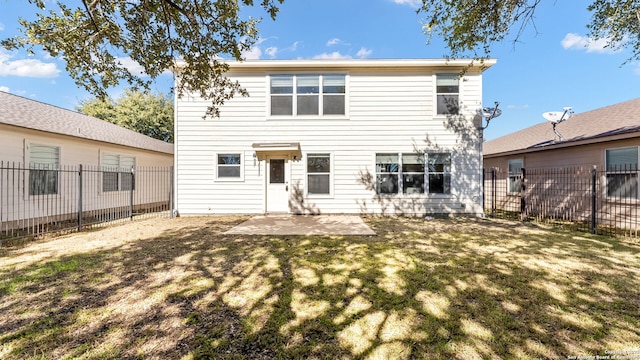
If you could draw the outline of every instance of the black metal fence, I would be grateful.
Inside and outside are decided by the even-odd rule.
[[[640,200],[638,192],[638,169],[629,167],[600,169],[593,167],[522,169],[516,172],[495,168],[484,170],[484,206],[487,216],[491,217],[550,223],[596,234],[621,235],[637,237],[640,229]]]
[[[39,236],[50,232],[80,231],[88,227],[115,221],[131,220],[138,217],[172,216],[173,200],[173,167],[155,167],[109,168],[83,165],[73,166],[64,166],[53,169],[42,167],[27,167],[20,163],[0,161],[0,245],[10,239]]]

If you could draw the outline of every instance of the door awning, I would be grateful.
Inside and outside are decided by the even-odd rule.
[[[263,152],[284,151],[300,151],[300,146],[299,142],[289,142],[287,143],[253,143],[252,148],[257,152]]]

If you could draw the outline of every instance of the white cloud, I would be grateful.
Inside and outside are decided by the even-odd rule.
[[[356,56],[360,58],[365,58],[371,55],[373,50],[362,47],[357,53]]]
[[[275,58],[278,53],[279,49],[276,47],[268,47],[265,51],[264,50],[265,54],[272,58]]]
[[[337,52],[328,53],[324,53],[314,56],[313,59],[349,59],[353,58],[349,55],[345,55],[340,53],[336,51]]]
[[[10,93],[10,91],[9,87],[4,86],[0,86],[0,92],[3,92]]]
[[[4,24],[0,23],[0,31],[4,31],[4,28],[5,30]]]
[[[32,59],[10,60],[13,56],[4,52],[0,52],[0,76],[16,76],[23,77],[46,78],[56,77],[59,75],[60,71],[55,63],[46,63],[36,59]]]
[[[333,38],[328,41],[327,40],[326,46],[332,46],[337,45],[343,42],[338,38]]]
[[[297,41],[293,43],[287,50],[294,51],[296,51],[301,42],[299,41]]]
[[[131,73],[138,76],[142,76],[145,75],[144,68],[138,63],[132,59],[128,57],[119,57],[121,58],[117,58],[117,60],[120,64],[121,65],[128,69]]]
[[[144,70],[144,67],[134,60],[129,57],[120,57],[116,59],[120,64],[130,71],[133,75],[142,77],[147,75]],[[172,74],[170,70],[167,69],[161,74],[166,75],[170,75]]]
[[[586,50],[587,53],[601,53],[610,54],[615,53],[619,51],[606,46],[608,42],[606,39],[602,39],[594,40],[588,37],[573,33],[568,33],[561,42],[562,48],[569,50]]]
[[[392,0],[395,4],[406,5],[410,6],[417,9],[418,7],[419,9],[422,5],[422,0]]]
[[[255,60],[260,59],[262,55],[262,51],[259,46],[255,46],[244,52],[242,54],[243,58],[250,60]]]

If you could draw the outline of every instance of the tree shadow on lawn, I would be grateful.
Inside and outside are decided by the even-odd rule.
[[[219,218],[172,219],[172,228],[121,245],[51,258],[20,267],[2,266],[10,256],[19,256],[19,249],[0,257],[0,354],[4,358],[228,358],[270,359],[275,358],[461,358],[561,358],[584,355],[605,355],[606,351],[637,349],[640,344],[640,248],[613,239],[506,222],[466,219],[364,218],[378,235],[371,237],[345,236],[239,236],[221,234],[245,218]],[[98,235],[109,238],[110,229],[103,229]]]

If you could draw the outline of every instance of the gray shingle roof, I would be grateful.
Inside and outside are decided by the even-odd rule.
[[[173,154],[173,145],[121,127],[100,119],[8,93],[0,91],[0,123],[26,128],[98,141],[158,152]]]
[[[555,127],[563,137],[564,141],[558,141],[557,137],[553,131],[551,122],[544,122],[484,143],[483,152],[484,156],[528,149],[542,148],[553,145],[568,145],[580,141],[596,141],[603,140],[610,136],[636,133],[640,137],[640,98],[635,99],[578,114],[559,124]]]

